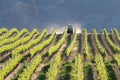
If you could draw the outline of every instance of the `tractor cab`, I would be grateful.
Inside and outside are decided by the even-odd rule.
[[[73,34],[73,30],[72,25],[68,25],[67,33],[69,34]]]

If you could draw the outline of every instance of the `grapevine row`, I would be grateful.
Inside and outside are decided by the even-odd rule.
[[[40,51],[45,47],[50,44],[56,35],[56,29],[54,29],[51,36],[49,38],[38,45],[34,47],[31,49],[30,48],[30,53],[31,57],[35,55],[34,54],[38,52],[39,51]]]
[[[1,29],[0,30],[0,35],[9,31],[8,30],[7,28],[3,28]]]
[[[58,50],[65,40],[66,38],[66,33],[67,35],[66,31],[65,29],[61,39],[57,42],[57,44],[50,47],[48,51],[48,55],[50,56],[51,55]]]
[[[70,56],[69,55],[74,47],[77,37],[76,31],[75,29],[74,36],[74,37],[72,41],[67,49],[65,53],[66,53],[66,56]]]
[[[0,46],[4,45],[5,44],[11,43],[19,39],[22,35],[26,33],[26,34],[30,33],[25,29],[21,29],[23,30],[17,34],[19,35],[14,36],[16,37],[7,38],[1,41],[0,42]]]
[[[113,32],[115,33],[118,40],[120,43],[120,38],[118,30],[115,28],[113,28]]]
[[[102,55],[103,56],[105,57],[106,56],[106,52],[104,48],[102,47],[98,39],[97,33],[95,29],[92,31],[95,37],[95,41],[98,49],[99,51]]]
[[[71,78],[71,80],[83,80],[84,79],[83,68],[82,60],[82,56],[78,54],[79,55],[76,55],[74,63],[72,65]]]
[[[13,70],[16,65],[21,61],[22,57],[22,55],[18,54],[13,56],[11,56],[13,57],[9,59],[5,64],[5,66],[4,64],[0,70],[0,80],[4,80],[4,78],[9,72]]]
[[[5,45],[1,47],[0,48],[0,54],[6,51],[12,50],[13,49],[18,46],[22,44],[24,44],[30,40],[36,32],[37,34],[38,32],[35,28],[30,34],[30,35],[22,39],[20,39],[16,41],[13,43]]]
[[[19,31],[15,28],[12,29],[8,32],[5,34],[1,36],[0,35],[0,40],[2,40],[9,37],[14,33],[19,33]]]
[[[101,55],[100,54],[96,54],[95,57],[96,68],[97,70],[98,76],[98,80],[108,80],[108,77],[105,65],[103,61],[103,59]]]
[[[120,54],[115,54],[114,57],[115,61],[116,61],[119,68],[120,70]]]
[[[56,80],[57,75],[59,70],[59,68],[58,68],[61,63],[61,55],[59,54],[57,54],[54,60],[51,62],[50,67],[48,70],[47,74],[46,72],[46,77],[47,79],[45,80]]]
[[[18,54],[22,51],[19,50],[26,49],[26,47],[20,47],[19,45],[19,47],[15,49],[15,51],[13,49],[12,53],[15,54],[11,57],[13,57],[10,62],[9,60],[6,62],[13,63],[11,62],[15,63],[13,61],[15,60],[16,61],[15,64],[11,65],[10,64],[8,65],[7,68],[9,68],[9,67],[8,66],[13,66],[11,67],[10,68],[11,69],[6,71],[8,72],[6,72],[2,71],[5,73],[1,73],[5,76],[5,74],[7,74],[20,62],[22,58],[22,55]],[[41,41],[38,39],[42,39],[42,38],[44,34],[45,32],[46,34],[46,30],[43,30],[43,32],[39,37],[39,38],[35,40],[31,40],[36,43],[37,41]],[[20,59],[18,60],[14,59],[14,55],[16,58]],[[4,67],[3,65],[3,71],[6,67]],[[15,52],[16,50],[17,54],[13,53]],[[4,76],[0,77],[3,78],[3,77]],[[30,43],[29,41],[29,43],[28,46]],[[34,44],[33,42],[32,44]],[[30,47],[29,45],[28,47]],[[19,49],[18,50],[18,48],[19,48]],[[21,57],[19,57],[19,56],[20,56]],[[6,64],[7,64],[8,63],[6,63]],[[6,66],[6,65],[5,64],[5,66]],[[17,57],[17,56],[18,56],[18,57]]]
[[[19,75],[18,80],[29,80],[31,75],[32,75],[33,72],[40,63],[42,60],[41,56],[40,55],[36,55],[25,67],[23,70],[24,71],[20,74]]]
[[[120,53],[120,48],[118,46],[114,45],[114,44],[110,39],[106,30],[105,28],[103,31],[104,35],[105,33],[106,39],[106,40],[108,44],[115,53]]]
[[[86,57],[89,57],[88,50],[88,34],[86,29],[83,29],[82,31],[84,35],[84,40],[83,38],[84,42],[83,44],[82,42],[83,46],[83,52]]]
[[[41,41],[43,37],[47,32],[47,30],[45,28],[40,35],[41,36],[37,36],[39,37],[30,41],[26,44],[18,46],[18,47],[13,50],[12,51],[12,55],[19,53],[21,53],[26,50],[30,49],[32,46],[37,44]]]

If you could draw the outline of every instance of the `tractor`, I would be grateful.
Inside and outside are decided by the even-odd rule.
[[[73,34],[73,30],[72,25],[68,25],[67,33],[69,34]]]

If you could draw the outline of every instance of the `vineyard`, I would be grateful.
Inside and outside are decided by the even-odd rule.
[[[101,32],[97,32],[96,29],[92,29],[89,33],[86,28],[82,29],[82,33],[77,33],[75,29],[73,34],[67,33],[67,29],[64,29],[62,33],[61,34],[57,34],[57,29],[54,29],[51,34],[45,29],[44,29],[40,32],[36,29],[34,29],[30,32],[25,28],[21,30],[16,29],[18,28],[13,28],[9,30],[6,28],[1,28],[0,31],[0,80],[120,80],[120,33],[117,29],[113,28],[108,32],[106,29],[102,29]]]

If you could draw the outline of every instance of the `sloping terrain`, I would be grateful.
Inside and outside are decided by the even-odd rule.
[[[15,28],[9,30],[5,28],[1,28],[3,29],[0,29],[0,80],[120,80],[120,36],[118,31],[114,28],[109,32],[108,33],[106,29],[101,29],[101,33],[96,33],[98,32],[94,29],[93,28],[89,34],[86,29],[82,29],[82,33],[77,33],[74,30],[74,34],[67,34],[67,30],[64,30],[62,34],[56,34],[57,30],[55,28],[52,33],[53,34],[49,34],[45,28],[42,32],[37,31],[37,29],[32,29],[34,30],[30,33],[27,29],[23,29],[20,31]]]

